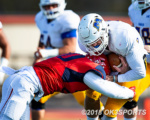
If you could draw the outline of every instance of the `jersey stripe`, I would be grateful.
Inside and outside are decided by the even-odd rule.
[[[62,76],[64,82],[83,82],[83,76],[86,74],[84,73],[80,73],[70,69],[69,68],[65,68],[64,72]]]
[[[68,61],[80,58],[84,58],[86,56],[81,55],[78,55],[69,57],[66,58],[62,56],[58,56],[59,60],[60,58],[61,60],[66,62],[67,61]],[[69,55],[69,54],[68,53],[68,55]]]
[[[66,38],[68,38],[77,37],[77,33],[75,32],[78,30],[74,29],[68,32],[63,33],[61,36],[62,40]]]

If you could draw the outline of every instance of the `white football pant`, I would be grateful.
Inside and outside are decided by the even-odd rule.
[[[6,79],[3,85],[2,92],[2,99],[0,105],[0,120],[30,120],[30,112],[29,105],[31,101],[34,97],[34,92],[35,94],[38,90],[38,86],[33,83],[34,79],[33,81],[34,77],[30,74],[30,72],[26,70],[21,71],[23,72],[19,72],[12,75]]]

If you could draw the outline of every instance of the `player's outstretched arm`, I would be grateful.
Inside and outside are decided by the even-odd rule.
[[[84,80],[83,80],[86,85],[90,88],[101,93],[106,96],[111,97],[109,98],[124,99],[129,99],[134,97],[134,92],[131,90],[125,87],[121,86],[117,84],[103,79],[99,76],[93,72],[89,72],[84,76]]]

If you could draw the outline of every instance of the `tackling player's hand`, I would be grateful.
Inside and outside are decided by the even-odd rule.
[[[106,76],[106,80],[113,82],[113,76],[107,75]]]
[[[118,76],[117,75],[113,76],[109,75],[106,75],[106,80],[113,82],[118,82]]]
[[[126,60],[123,56],[119,56],[120,60],[121,60],[122,66],[121,67],[113,66],[116,70],[118,72],[121,74],[124,74],[125,73],[130,69]]]
[[[129,101],[132,101],[135,96],[136,92],[135,91],[136,87],[135,86],[131,86],[133,87],[128,88],[134,92],[134,94],[133,98],[129,98]]]

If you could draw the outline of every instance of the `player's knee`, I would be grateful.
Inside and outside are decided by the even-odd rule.
[[[125,103],[123,107],[127,109],[132,109],[136,107],[137,106],[137,102],[135,101],[133,101],[129,102],[129,101]]]
[[[90,98],[95,99],[93,100],[98,100],[100,98],[101,94],[101,93],[98,92],[91,89],[87,89],[89,90],[86,90],[86,95]]]
[[[45,103],[38,102],[34,100],[32,100],[31,104],[31,108],[34,110],[38,110],[45,109]]]

